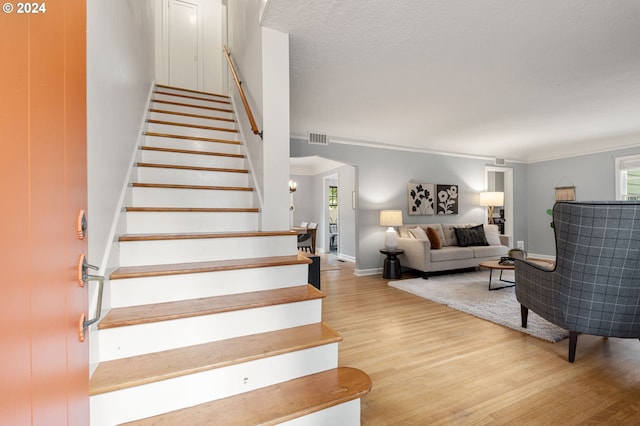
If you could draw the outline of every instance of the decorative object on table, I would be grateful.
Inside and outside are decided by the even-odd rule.
[[[547,209],[546,212],[548,215],[553,217],[553,213],[552,209]],[[550,227],[553,229],[554,228],[553,219],[550,223]]]
[[[557,202],[553,209],[557,263],[553,270],[542,270],[528,261],[516,261],[516,296],[522,310],[522,327],[528,327],[528,314],[531,310],[551,322],[569,331],[570,337],[568,359],[572,363],[575,359],[578,334],[585,334],[608,337],[640,339],[640,283],[637,266],[640,261],[640,202],[625,203],[603,201],[586,203],[566,202]]]
[[[509,250],[508,255],[511,259],[525,259],[527,258],[527,254],[524,250],[516,248],[513,248]]]
[[[458,214],[458,202],[459,200],[458,185],[445,185],[437,184],[437,214],[441,215]]]
[[[408,183],[408,215],[433,215],[434,213],[435,185],[427,183]]]
[[[485,270],[471,272],[439,275],[433,276],[426,281],[421,278],[408,279],[388,282],[389,286],[450,307],[459,311],[467,313],[505,327],[551,342],[557,342],[568,337],[569,333],[565,330],[552,324],[534,313],[530,313],[529,320],[529,325],[526,329],[521,327],[520,307],[515,297],[514,288],[508,288],[498,291],[488,291],[486,286],[489,276],[489,271]],[[504,279],[512,279],[513,271],[505,271]]]
[[[394,227],[403,225],[402,218],[402,210],[382,210],[380,213],[380,226],[384,226],[388,227],[385,233],[385,248],[388,250],[392,250],[397,249],[398,245],[398,237],[396,231]]]
[[[488,216],[488,224],[494,224],[493,214],[494,216],[494,206],[504,206],[504,192],[480,192],[480,206],[487,206]]]

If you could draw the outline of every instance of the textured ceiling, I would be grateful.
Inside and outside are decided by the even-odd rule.
[[[333,140],[395,145],[411,149],[489,157],[529,162],[640,144],[640,1],[634,0],[303,0],[268,0],[262,25],[290,34],[291,136],[306,138],[307,131],[325,133]]]

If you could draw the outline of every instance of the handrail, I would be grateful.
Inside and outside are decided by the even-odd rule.
[[[252,129],[253,133],[260,136],[261,140],[263,136],[263,132],[259,130],[253,115],[246,97],[242,87],[242,84],[238,78],[237,74],[229,53],[226,46],[223,46],[224,52],[228,63],[230,68],[243,103]]]

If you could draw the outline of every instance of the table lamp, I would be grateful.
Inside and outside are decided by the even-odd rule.
[[[397,249],[398,245],[398,237],[396,232],[393,226],[400,226],[403,224],[402,217],[402,210],[382,210],[380,213],[380,226],[387,226],[388,228],[385,233],[385,248],[388,250],[392,250]]]

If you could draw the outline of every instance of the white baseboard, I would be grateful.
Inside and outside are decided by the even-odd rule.
[[[359,276],[364,276],[371,275],[382,274],[383,270],[382,268],[374,268],[370,269],[355,269],[354,271],[354,275]]]

